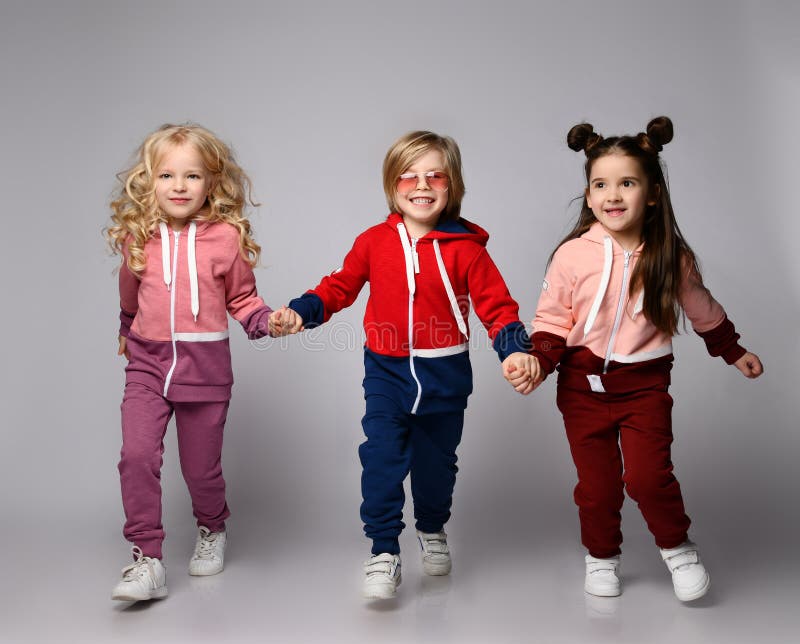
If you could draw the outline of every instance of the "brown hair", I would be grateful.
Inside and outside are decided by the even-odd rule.
[[[700,275],[695,255],[683,236],[676,221],[659,153],[673,138],[673,123],[667,116],[659,116],[649,122],[645,131],[634,135],[605,137],[595,132],[592,124],[582,123],[571,128],[567,135],[567,144],[573,151],[583,151],[587,157],[584,169],[588,186],[593,164],[598,158],[611,154],[625,155],[637,159],[647,179],[655,204],[646,206],[643,229],[643,249],[630,280],[629,295],[633,296],[640,288],[644,290],[643,313],[662,332],[672,335],[676,333],[680,316],[679,293],[683,271],[692,270]],[[581,211],[575,226],[559,245],[584,234],[596,220],[584,194]]]
[[[454,221],[460,217],[461,204],[465,191],[462,170],[460,150],[452,138],[427,131],[413,131],[402,136],[394,142],[387,152],[383,165],[383,185],[389,208],[394,212],[399,212],[395,197],[397,190],[396,185],[398,177],[404,172],[419,158],[431,150],[440,150],[444,160],[444,171],[449,180],[447,204],[440,217],[440,221]]]

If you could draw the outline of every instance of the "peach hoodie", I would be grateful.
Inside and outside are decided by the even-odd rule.
[[[625,251],[597,222],[581,237],[568,241],[558,248],[547,271],[533,324],[534,355],[538,357],[546,373],[551,373],[560,362],[560,383],[576,388],[588,388],[594,391],[622,392],[655,385],[668,385],[672,358],[671,337],[657,329],[642,313],[643,291],[631,299],[628,294],[630,277],[641,252],[641,246],[633,251]],[[730,364],[746,352],[737,342],[739,337],[721,305],[714,299],[696,272],[690,270],[684,277],[680,290],[680,304],[693,328],[706,342],[710,355],[720,355]]]

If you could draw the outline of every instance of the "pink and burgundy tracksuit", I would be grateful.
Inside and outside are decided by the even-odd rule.
[[[130,355],[121,410],[123,443],[119,468],[125,517],[124,535],[148,556],[160,558],[164,532],[161,520],[161,472],[164,434],[171,415],[175,414],[181,466],[192,500],[196,522],[214,532],[223,530],[228,513],[221,464],[223,432],[233,381],[228,335],[227,313],[242,324],[250,339],[266,335],[270,310],[257,294],[254,273],[240,251],[239,231],[228,223],[193,221],[178,233],[162,223],[157,233],[146,242],[147,266],[139,278],[132,273],[124,261],[119,273],[121,335],[126,337]]]
[[[593,557],[606,558],[619,554],[622,537],[620,528],[624,489],[638,505],[659,548],[673,548],[686,541],[690,521],[685,511],[679,485],[673,473],[670,449],[673,438],[671,426],[672,399],[668,392],[673,357],[671,338],[654,327],[642,313],[643,292],[629,298],[629,280],[642,248],[627,252],[596,222],[586,233],[559,246],[548,269],[533,324],[533,351],[547,374],[558,368],[557,404],[562,413],[578,479],[574,494],[579,513],[583,543]],[[737,343],[739,337],[720,304],[714,300],[697,273],[687,268],[680,291],[680,304],[694,330],[704,339],[709,353],[732,364],[747,351]]]
[[[471,301],[501,360],[515,351],[527,352],[530,348],[528,335],[518,317],[518,308],[486,248],[488,234],[482,228],[462,218],[457,221],[443,222],[418,240],[410,237],[399,214],[393,213],[357,237],[341,268],[323,279],[318,286],[288,304],[302,316],[307,329],[326,322],[336,312],[352,304],[367,281],[371,287],[364,317],[365,343],[365,375],[363,383],[367,410],[361,423],[367,440],[358,448],[363,470],[361,516],[374,553],[400,553],[398,537],[403,529],[404,479],[410,474],[416,527],[425,533],[439,532],[449,518],[457,467],[456,449],[460,441],[467,398],[472,390],[472,372],[469,359],[467,318]]]

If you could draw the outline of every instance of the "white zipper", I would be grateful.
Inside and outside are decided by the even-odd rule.
[[[616,315],[604,362],[603,373],[607,373],[607,370],[611,357],[615,339],[620,325],[624,308],[624,302],[626,294],[626,283],[628,274],[629,262],[633,251],[624,251],[624,267],[622,279],[621,290]]]
[[[175,241],[171,277],[170,300],[170,331],[173,353],[173,361],[165,379],[163,394],[166,398],[171,379],[177,362],[177,354],[175,324],[175,304],[177,277],[179,237],[180,231],[174,231]]]
[[[414,328],[413,317],[413,303],[416,289],[409,291],[409,306],[408,317],[409,323],[408,336],[409,358],[410,372],[417,386],[417,395],[411,409],[411,414],[416,414],[421,399],[422,389],[421,383],[418,378],[415,369],[413,349],[413,332]],[[417,238],[411,238],[411,257],[415,274],[420,272],[418,254],[416,248],[417,242]]]

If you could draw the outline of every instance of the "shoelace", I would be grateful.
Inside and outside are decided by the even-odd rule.
[[[152,561],[149,557],[144,557],[140,548],[135,546],[131,549],[135,558],[135,562],[122,569],[123,581],[131,581],[138,577],[139,578],[149,575],[153,579],[155,579],[155,573]]]
[[[202,559],[212,559],[215,555],[215,544],[219,533],[212,533],[206,530],[200,530],[200,541],[197,548],[196,557]]]

